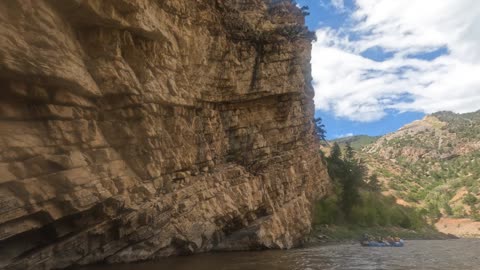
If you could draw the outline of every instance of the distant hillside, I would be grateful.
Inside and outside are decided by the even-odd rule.
[[[451,112],[441,112],[430,115],[421,120],[415,121],[403,127],[394,133],[388,134],[360,148],[359,154],[366,163],[370,173],[376,173],[383,184],[385,193],[394,195],[399,203],[417,207],[434,220],[440,217],[469,218],[480,219],[479,209],[480,205],[480,111],[459,115]],[[363,145],[363,138],[359,144]],[[357,140],[352,140],[352,145]]]
[[[329,142],[333,143],[335,142],[339,144],[342,148],[348,143],[352,146],[353,149],[358,150],[362,149],[362,147],[366,146],[366,145],[374,143],[381,136],[379,136],[357,135],[355,136],[351,136],[332,140]]]

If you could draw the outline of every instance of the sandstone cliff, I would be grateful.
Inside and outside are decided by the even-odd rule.
[[[289,248],[299,243],[303,235],[310,230],[310,201],[326,194],[329,182],[323,162],[318,155],[313,123],[313,91],[310,84],[310,33],[305,29],[302,12],[288,1],[260,0],[34,0],[0,0],[0,227],[0,269],[48,269],[103,261],[110,263],[150,259],[163,256],[218,250],[238,250],[264,248]]]

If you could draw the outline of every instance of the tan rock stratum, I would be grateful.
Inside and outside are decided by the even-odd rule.
[[[311,201],[325,195],[330,186],[324,163],[317,154],[318,142],[314,135],[313,106],[310,67],[311,34],[305,29],[302,12],[289,1],[256,0],[2,0],[0,7],[0,269],[51,269],[98,262],[116,263],[152,259],[164,256],[219,250],[243,250],[267,248],[289,248],[299,244],[310,229]]]

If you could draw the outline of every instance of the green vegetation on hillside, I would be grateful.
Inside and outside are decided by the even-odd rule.
[[[363,147],[376,141],[379,137],[375,136],[361,135],[357,135],[353,136],[347,137],[332,140],[333,143],[337,143],[342,149],[346,147],[348,143],[353,149],[358,151],[362,149]]]
[[[409,204],[415,207],[432,221],[444,216],[459,218],[467,217],[480,220],[480,111],[474,113],[462,114],[457,114],[449,112],[439,112],[406,127],[393,134],[386,135],[375,143],[367,146],[359,154],[366,162],[371,170],[377,173],[383,184],[383,189],[404,200]]]
[[[353,207],[348,219],[341,206],[339,195],[332,196],[325,200],[319,201],[316,205],[314,212],[314,224],[356,225],[364,227],[379,226],[395,226],[408,229],[419,229],[425,227],[426,223],[419,212],[412,208],[408,208],[395,203],[395,198],[391,197],[383,196],[379,193],[366,190],[361,190],[358,204]]]
[[[340,146],[336,143],[334,143],[329,157],[326,158],[329,173],[335,185],[335,191],[333,195],[316,203],[313,217],[314,225],[334,225],[360,227],[364,227],[381,226],[386,227],[391,226],[409,229],[419,229],[427,227],[425,220],[419,212],[412,208],[406,207],[396,204],[394,197],[386,197],[381,194],[377,177],[373,175],[366,181],[366,169],[363,165],[362,161],[355,157],[353,148],[347,143],[343,156]]]
[[[448,124],[445,128],[451,133],[454,133],[461,138],[480,139],[480,111],[475,112],[462,114],[457,114],[450,112],[442,112],[434,113],[433,116],[437,117],[441,121],[445,122]]]

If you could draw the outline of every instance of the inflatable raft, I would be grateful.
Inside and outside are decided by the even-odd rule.
[[[373,241],[361,242],[362,247],[363,246],[372,247],[402,247],[404,246],[404,242],[405,241],[401,240],[397,242],[381,242]]]

